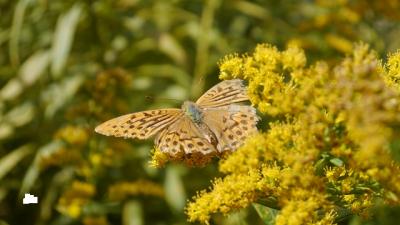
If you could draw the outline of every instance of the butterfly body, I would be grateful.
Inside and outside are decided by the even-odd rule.
[[[151,110],[124,115],[105,122],[95,128],[96,132],[109,136],[144,139],[156,135],[155,142],[157,148],[173,157],[180,155],[190,156],[194,155],[208,157],[221,154],[227,151],[234,151],[243,144],[244,140],[249,136],[257,132],[256,124],[259,119],[254,108],[250,106],[242,105],[236,103],[248,100],[247,92],[242,80],[235,79],[221,82],[213,87],[204,94],[195,102],[185,101],[180,109],[173,108],[169,109]]]
[[[181,107],[183,111],[194,123],[199,124],[202,122],[202,112],[200,108],[196,103],[189,101],[185,101],[182,105],[182,107]]]

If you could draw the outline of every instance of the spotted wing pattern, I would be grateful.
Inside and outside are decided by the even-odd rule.
[[[247,91],[244,85],[242,80],[238,79],[234,79],[232,80],[228,80],[221,82],[210,89],[199,98],[195,103],[203,107],[216,107],[228,105],[236,102],[240,102],[248,100]]]
[[[186,116],[182,116],[182,117],[168,128],[161,132],[156,138],[155,143],[158,148],[163,152],[169,153],[170,155],[174,156],[178,154],[193,154],[200,153],[206,155],[212,153],[216,153],[215,147],[211,143],[213,142],[211,137],[206,134],[202,133],[198,127],[192,122],[190,118]]]
[[[148,138],[161,131],[184,115],[181,109],[162,109],[160,110],[151,110],[129,114],[118,117],[107,121],[101,124],[95,128],[95,132],[108,136],[144,139]]]
[[[256,125],[259,119],[254,108],[250,106],[237,105],[233,104],[232,105],[219,107],[215,108],[207,108],[203,110],[203,121],[215,135],[217,139],[217,148],[219,152],[229,151],[233,151],[242,145],[244,140],[249,136],[257,132]]]

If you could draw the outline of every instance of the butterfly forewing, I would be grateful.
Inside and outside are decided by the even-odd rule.
[[[168,126],[172,124],[183,115],[182,110],[178,109],[163,109],[159,110],[151,110],[129,114],[118,117],[105,122],[95,128],[95,132],[108,136],[144,139],[148,138],[159,132]]]
[[[203,107],[216,107],[228,105],[236,102],[240,102],[248,100],[247,91],[244,85],[242,80],[238,79],[228,80],[221,82],[210,89],[199,98],[196,102],[199,105]]]
[[[155,142],[158,148],[162,151],[168,153],[172,155],[176,155],[180,153],[188,154],[197,153],[201,153],[204,155],[217,152],[214,147],[209,140],[210,138],[201,133],[197,126],[192,122],[190,118],[186,116],[183,116],[173,124],[167,129],[166,129],[159,134],[156,139]]]
[[[203,120],[204,122],[216,136],[218,141],[217,148],[219,152],[230,151],[235,150],[242,145],[245,139],[249,136],[257,132],[256,124],[259,119],[254,108],[250,106],[234,105],[230,105],[221,107],[204,109],[203,114]]]

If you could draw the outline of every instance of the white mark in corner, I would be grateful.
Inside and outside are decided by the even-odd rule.
[[[25,195],[23,199],[23,203],[24,205],[29,204],[37,204],[38,202],[38,197],[35,197],[35,196],[28,193],[26,194]]]

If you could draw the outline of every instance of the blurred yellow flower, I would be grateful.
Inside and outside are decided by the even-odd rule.
[[[150,196],[154,196],[162,198],[164,197],[164,191],[162,187],[158,184],[150,181],[144,180],[137,180],[139,181],[129,182],[122,182],[116,183],[110,186],[108,190],[108,195],[110,200],[115,201],[120,201],[125,199],[131,196],[146,195]]]
[[[94,166],[98,166],[101,162],[102,160],[102,156],[100,154],[96,153],[92,154],[90,156],[90,161]]]
[[[89,136],[88,138],[87,130],[81,127],[77,126],[67,125],[58,131],[55,136],[56,138],[61,139],[68,143],[68,144],[75,145],[83,145],[87,143]]]
[[[344,53],[349,53],[352,51],[353,47],[353,45],[351,41],[343,37],[339,36],[335,34],[327,34],[325,37],[326,42],[332,47],[337,50]]]
[[[80,162],[81,162],[81,155],[79,149],[71,148],[68,149],[64,147],[61,147],[52,152],[47,152],[47,154],[44,154],[40,157],[39,162],[40,167],[43,169],[53,166],[61,166],[69,164],[76,164]]]
[[[57,210],[61,213],[69,216],[73,218],[77,218],[81,215],[82,211],[82,207],[89,202],[91,198],[96,192],[95,186],[92,185],[92,184],[79,181],[74,181],[69,188],[65,190],[65,191],[59,199],[58,201]]]

